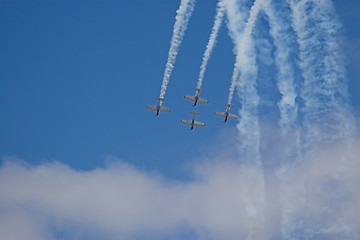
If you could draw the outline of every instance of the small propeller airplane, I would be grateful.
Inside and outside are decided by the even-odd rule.
[[[196,106],[197,104],[197,102],[204,103],[204,104],[208,104],[209,101],[201,98],[199,98],[199,93],[202,92],[203,92],[203,90],[198,88],[194,89],[196,90],[196,95],[194,96],[184,96],[184,98],[189,100],[194,101],[194,105],[192,106]]]
[[[158,100],[158,105],[156,106],[146,106],[146,110],[147,109],[151,110],[156,111],[156,116],[160,115],[159,114],[159,112],[170,112],[170,109],[169,108],[161,107],[161,104],[163,100],[164,102],[164,98],[156,98],[154,99]]]
[[[199,114],[198,112],[191,112],[189,113],[193,114],[193,116],[192,120],[181,120],[181,123],[189,125],[191,125],[190,131],[191,130],[195,129],[194,128],[194,126],[204,127],[205,125],[206,124],[196,121],[195,120],[195,116]]]
[[[227,121],[228,118],[233,119],[238,119],[238,116],[233,114],[229,113],[229,109],[234,106],[230,104],[225,104],[226,108],[227,106],[226,112],[215,112],[216,115],[220,116],[225,118],[224,122],[228,122]]]

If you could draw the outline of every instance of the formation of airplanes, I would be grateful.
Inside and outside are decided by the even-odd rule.
[[[198,88],[195,88],[196,92],[195,96],[184,96],[184,98],[190,100],[194,102],[193,106],[195,107],[196,106],[198,102],[203,103],[208,105],[209,101],[199,97],[200,92],[203,92],[203,90]],[[172,111],[168,108],[166,108],[161,106],[163,101],[164,101],[164,98],[155,98],[158,102],[158,106],[146,106],[146,109],[156,111],[156,116],[158,116],[160,112],[168,112]],[[232,119],[238,119],[238,116],[234,114],[229,113],[230,108],[234,106],[230,104],[224,104],[227,108],[225,112],[215,112],[215,115],[219,116],[224,117],[224,122],[226,123],[229,118]],[[181,123],[188,125],[191,125],[190,130],[194,130],[194,126],[203,127],[205,126],[205,123],[200,122],[195,120],[195,116],[199,114],[198,112],[189,112],[194,115],[193,116],[192,120],[181,120]]]

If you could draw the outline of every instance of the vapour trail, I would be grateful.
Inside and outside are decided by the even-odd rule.
[[[250,10],[250,14],[243,33],[241,36],[240,42],[236,42],[238,45],[236,49],[237,53],[235,65],[232,77],[231,84],[229,91],[228,104],[231,104],[236,83],[239,77],[240,71],[247,71],[246,66],[248,66],[250,58],[256,54],[251,55],[255,51],[250,49],[253,48],[248,46],[252,45],[252,33],[258,13],[260,11],[263,0],[256,0]],[[256,60],[251,64],[256,65]],[[254,71],[255,69],[249,70]],[[257,68],[256,71],[257,73]]]
[[[229,34],[234,44],[234,54],[236,55],[237,51],[237,47],[239,44],[240,39],[241,41],[241,36],[245,27],[248,13],[249,9],[242,6],[244,5],[240,4],[239,5],[239,0],[223,0],[224,7],[228,21],[227,22],[227,27],[229,31]]]
[[[256,87],[256,83],[258,71],[258,67],[256,61],[256,52],[252,34],[258,14],[262,6],[263,0],[256,0],[250,10],[249,17],[246,23],[241,39],[237,48],[237,54],[229,95],[228,104],[230,104],[240,70],[241,74],[240,79],[237,85],[239,95],[242,106],[239,113],[240,120],[237,126],[240,140],[239,145],[240,155],[245,163],[256,166],[256,170],[252,175],[253,180],[255,187],[248,191],[255,191],[259,197],[258,199],[250,199],[246,206],[249,228],[250,230],[247,234],[247,239],[263,239],[263,236],[258,235],[258,229],[262,228],[265,219],[263,214],[265,198],[265,191],[264,174],[261,160],[260,149],[260,127],[258,115],[259,96]],[[249,197],[244,196],[245,199]]]
[[[305,130],[303,139],[304,151],[311,150],[312,146],[317,146],[317,143],[330,143],[341,139],[345,139],[351,137],[354,129],[353,119],[349,113],[349,96],[347,87],[345,62],[341,47],[341,30],[342,26],[336,15],[334,7],[330,0],[317,1],[311,0],[304,0],[300,1],[288,0],[293,13],[292,24],[296,34],[299,47],[299,66],[302,71],[303,82],[304,81],[300,95],[304,102],[304,126]]]
[[[294,192],[288,183],[291,181],[291,169],[289,166],[293,165],[296,160],[301,158],[300,136],[300,131],[298,125],[298,106],[296,101],[297,95],[297,90],[295,86],[295,64],[294,57],[297,52],[294,48],[296,45],[296,37],[293,32],[291,24],[289,20],[290,18],[291,10],[282,3],[271,1],[265,1],[263,10],[267,18],[270,28],[269,33],[272,38],[275,49],[274,53],[275,59],[275,63],[277,70],[276,80],[278,89],[281,95],[281,98],[277,105],[280,113],[280,118],[278,122],[281,132],[286,142],[281,153],[278,157],[283,163],[281,167],[282,171],[277,172],[280,190],[279,195],[282,206],[281,219],[282,228],[281,228],[284,239],[289,239],[288,230],[292,212],[297,204],[302,205],[303,201],[303,197],[299,196],[295,198],[290,195]]]
[[[258,68],[256,62],[256,53],[254,44],[252,34],[256,19],[261,7],[263,0],[256,0],[251,7],[243,32],[239,35],[235,42],[236,47],[235,48],[236,58],[229,93],[228,104],[231,104],[231,102],[240,71],[241,71],[241,77],[237,86],[242,107],[239,112],[240,118],[237,127],[239,134],[239,151],[242,161],[248,164],[258,166],[258,172],[254,176],[254,181],[258,182],[256,191],[263,196],[264,192],[264,180],[262,170],[262,165],[260,157],[260,126],[258,116],[259,97],[255,86],[258,72]],[[251,202],[248,209],[262,209],[264,198],[262,197],[256,202]],[[249,213],[251,215],[255,215],[249,219],[251,219],[249,224],[252,225],[261,220],[257,214]],[[229,22],[231,19],[229,16]]]
[[[250,10],[246,6],[244,1],[229,1],[224,1],[228,20],[229,34],[233,41],[235,46],[234,51],[236,58],[235,65],[230,90],[228,103],[230,104],[237,80],[241,70],[241,78],[238,87],[239,94],[242,105],[240,112],[240,120],[237,127],[239,131],[239,153],[244,164],[255,167],[253,171],[249,175],[255,185],[247,191],[256,193],[258,197],[254,199],[244,194],[243,198],[245,203],[245,218],[248,226],[248,230],[245,234],[247,239],[262,239],[264,236],[259,236],[264,220],[264,216],[262,213],[264,209],[264,176],[260,156],[260,129],[258,115],[257,113],[258,109],[259,97],[255,86],[258,70],[256,62],[256,53],[254,43],[252,37],[252,33],[257,16],[261,8],[262,0],[256,0]],[[243,17],[248,16],[247,21]]]
[[[298,94],[298,90],[295,78],[295,71],[298,70],[294,59],[298,51],[293,47],[296,46],[296,37],[292,28],[290,20],[291,11],[286,2],[273,1],[269,0],[264,2],[263,10],[267,18],[270,27],[269,32],[272,38],[275,49],[274,53],[275,59],[275,63],[277,70],[276,78],[278,91],[281,95],[281,100],[277,103],[280,115],[278,123],[283,137],[287,139],[287,143],[282,152],[282,156],[278,156],[282,159],[295,160],[301,158],[301,137],[298,116],[298,105],[297,100]]]
[[[281,9],[275,5],[274,1],[265,1],[263,10],[267,17],[270,28],[270,34],[273,40],[275,48],[275,62],[277,69],[277,84],[279,91],[282,96],[281,100],[277,103],[280,111],[280,117],[279,124],[284,133],[287,133],[295,128],[297,123],[297,118],[298,106],[296,102],[297,93],[295,87],[295,67],[293,59],[294,53],[293,47],[294,41],[294,36],[290,34],[292,33],[291,25],[289,22],[289,18],[282,17],[279,11],[283,11],[286,9]]]
[[[260,157],[260,130],[257,110],[258,112],[259,97],[255,87],[258,69],[256,62],[256,53],[252,37],[252,33],[258,13],[260,11],[263,0],[256,0],[251,8],[243,31],[233,23],[232,15],[228,16],[229,22],[228,26],[230,30],[230,36],[234,39],[236,59],[231,84],[228,103],[231,104],[231,101],[237,80],[241,70],[241,77],[237,86],[239,91],[240,100],[242,105],[240,112],[240,120],[238,126],[240,142],[239,147],[239,151],[242,155],[243,161],[248,161],[257,166],[261,166]],[[241,2],[237,7],[244,11],[244,2]],[[237,5],[235,2],[231,5]],[[233,19],[238,21],[238,18]]]
[[[346,73],[343,54],[341,48],[341,25],[337,18],[334,7],[330,0],[319,1],[315,0],[288,0],[292,13],[292,25],[297,37],[297,41],[299,48],[299,60],[298,65],[302,72],[303,83],[300,95],[304,103],[303,114],[302,150],[308,157],[324,145],[333,144],[340,140],[345,143],[347,139],[351,139],[354,132],[353,118],[349,110],[349,97],[346,80]],[[336,204],[326,207],[319,202],[320,207],[314,209],[314,216],[325,216],[328,221],[319,220],[316,224],[309,225],[304,222],[300,224],[296,217],[298,209],[306,205],[306,195],[308,188],[304,185],[294,194],[287,194],[291,189],[285,192],[286,202],[283,215],[283,238],[291,239],[300,234],[304,238],[315,239],[335,236],[340,239],[355,239],[356,232],[352,226],[352,222],[344,221],[336,215],[335,209],[344,207],[349,202],[347,197],[352,195],[350,190],[334,191],[332,198]],[[339,170],[333,173],[337,178],[331,183],[335,188],[342,185],[348,170],[343,163],[347,157],[338,160]],[[327,183],[320,183],[312,188],[324,188]],[[289,170],[287,181],[292,180]]]
[[[197,86],[200,90],[202,84],[208,61],[209,61],[211,54],[216,43],[217,36],[223,20],[224,14],[224,5],[222,0],[219,0],[217,7],[215,19],[211,34],[203,56],[203,60],[200,69]]]
[[[181,0],[180,6],[177,12],[175,24],[173,30],[173,35],[171,40],[171,44],[168,55],[168,59],[166,65],[160,93],[160,98],[163,98],[166,92],[167,87],[174,65],[178,51],[188,24],[190,18],[194,9],[195,4],[195,0]]]

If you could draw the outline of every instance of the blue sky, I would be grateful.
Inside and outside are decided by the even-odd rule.
[[[221,129],[233,127],[235,123],[223,124],[221,118],[216,117],[212,112],[224,110],[234,61],[231,41],[225,28],[221,29],[217,47],[209,65],[204,82],[204,97],[210,100],[209,106],[198,106],[199,120],[206,122],[208,127],[191,132],[180,124],[180,119],[192,118],[189,112],[193,110],[191,103],[184,100],[182,95],[193,94],[204,49],[207,42],[215,11],[216,1],[200,1],[197,5],[181,48],[171,80],[164,104],[172,109],[172,114],[162,114],[157,119],[152,112],[145,110],[145,105],[152,105],[156,103],[154,99],[159,93],[178,1],[90,1],[85,3],[81,1],[1,1],[1,133],[1,156],[15,155],[28,161],[34,163],[44,160],[59,160],[77,169],[90,169],[104,165],[104,158],[108,155],[115,155],[136,165],[152,169],[157,169],[162,172],[177,175],[178,167],[193,157],[199,156],[209,143],[215,141]]]
[[[206,153],[208,145],[216,140],[223,130],[234,127],[234,121],[224,125],[220,117],[216,117],[212,112],[224,110],[234,62],[233,47],[226,28],[222,26],[214,52],[205,75],[203,97],[210,99],[210,104],[197,107],[200,114],[198,119],[207,123],[206,128],[191,132],[179,123],[181,119],[191,118],[192,104],[183,99],[183,95],[192,94],[195,87],[202,55],[206,45],[215,13],[216,1],[199,1],[190,22],[175,65],[164,104],[172,109],[172,113],[154,117],[152,112],[144,110],[146,105],[154,105],[159,91],[173,27],[175,12],[178,7],[178,1],[5,1],[1,2],[1,14],[0,117],[0,155],[5,156],[15,155],[32,163],[56,159],[78,169],[90,169],[104,165],[104,158],[108,155],[115,155],[138,166],[158,170],[169,176],[178,176],[182,163]],[[358,1],[335,1],[339,14],[345,25],[350,44],[348,48],[350,55],[349,76],[354,108],[359,112],[358,56],[359,48]],[[235,100],[235,112],[240,104]]]
[[[159,94],[176,14],[180,1],[170,0],[93,0],[89,1],[71,0],[0,0],[0,153],[2,168],[6,169],[8,160],[21,161],[35,167],[34,173],[50,164],[49,172],[63,177],[62,168],[76,186],[77,173],[95,174],[94,180],[102,180],[110,186],[115,177],[105,170],[101,170],[113,160],[134,166],[135,170],[129,170],[138,181],[141,186],[151,183],[150,189],[161,192],[160,196],[168,196],[174,179],[180,184],[173,187],[177,193],[193,194],[183,189],[185,183],[199,177],[209,183],[209,189],[223,190],[216,183],[223,183],[239,173],[229,165],[192,167],[203,162],[236,158],[238,140],[237,121],[229,120],[225,125],[222,118],[214,115],[214,111],[224,111],[235,59],[233,42],[224,23],[221,28],[215,48],[206,71],[201,96],[211,101],[208,105],[200,104],[195,108],[182,96],[194,94],[203,53],[213,24],[217,0],[198,0],[180,49],[162,106],[171,108],[171,113],[162,113],[157,118],[154,112],[145,109],[145,105],[154,105]],[[344,39],[339,39],[345,51],[351,105],[350,114],[354,115],[359,126],[360,108],[360,64],[360,2],[356,0],[335,0],[334,5],[343,27]],[[269,65],[263,64],[273,55],[274,47],[269,53],[261,52],[259,74],[259,92],[264,98],[261,110],[261,119],[266,125],[267,140],[277,139],[271,128],[277,124],[278,112],[272,111],[281,95],[276,91],[275,66],[272,61]],[[190,132],[188,126],[180,124],[180,119],[190,119],[193,109],[199,112],[198,120],[207,124]],[[268,26],[265,17],[260,15],[254,34],[256,39],[269,39]],[[72,230],[64,230],[60,227],[52,234],[61,239],[72,235]],[[199,233],[193,234],[193,227],[188,232],[179,230],[179,238],[208,236]],[[266,165],[277,156],[270,149],[271,141],[263,146],[264,153],[273,153]],[[203,201],[214,196],[204,189],[204,196],[195,196],[193,201]],[[235,95],[233,112],[237,114],[242,104]],[[109,229],[100,224],[99,237],[105,239],[102,233]],[[207,225],[216,230],[218,226],[215,220]],[[194,230],[204,222],[194,220]],[[221,237],[224,230],[220,227],[215,236]],[[91,229],[91,224],[84,223],[84,231]],[[65,166],[50,165],[56,160]],[[110,240],[114,236],[105,234]],[[268,76],[270,81],[261,80]],[[67,216],[59,221],[72,218]],[[298,68],[296,75],[302,74]],[[111,231],[118,226],[110,226]],[[296,174],[303,173],[301,168]]]

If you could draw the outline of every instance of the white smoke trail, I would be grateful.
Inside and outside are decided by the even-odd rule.
[[[238,87],[242,108],[240,111],[240,121],[238,125],[240,144],[239,152],[243,161],[255,167],[253,172],[249,173],[251,179],[254,185],[251,189],[246,189],[250,192],[255,192],[259,198],[253,199],[247,195],[243,196],[246,208],[245,217],[249,229],[246,233],[246,239],[262,239],[263,237],[259,236],[264,220],[263,209],[264,211],[264,176],[262,166],[260,159],[260,131],[259,122],[257,114],[257,110],[259,102],[259,98],[255,86],[257,75],[256,54],[252,36],[253,29],[259,12],[261,8],[262,0],[256,0],[250,10],[247,21],[245,21],[243,12],[248,10],[245,6],[245,1],[224,1],[228,22],[229,33],[235,45],[234,51],[236,55],[236,60],[230,90],[228,103],[230,104],[237,81],[241,70],[241,78]]]
[[[252,44],[252,33],[258,13],[260,11],[263,0],[256,0],[250,10],[250,14],[247,22],[246,23],[244,31],[241,36],[241,40],[234,43],[237,44],[236,50],[237,57],[236,55],[236,60],[230,87],[229,91],[228,104],[231,104],[232,99],[235,88],[236,83],[239,76],[240,71],[247,71],[246,66],[251,65],[256,65],[254,61],[250,64],[251,57],[255,56]],[[256,72],[257,72],[257,69],[251,69]]]
[[[308,157],[315,153],[317,149],[324,145],[328,145],[340,141],[346,142],[353,137],[354,129],[353,119],[349,109],[349,98],[346,80],[346,73],[340,43],[341,36],[340,31],[342,27],[338,20],[333,6],[330,0],[317,1],[313,0],[288,0],[292,13],[292,25],[297,37],[297,41],[299,48],[299,67],[302,71],[303,83],[300,95],[304,103],[303,112],[303,124],[302,149]],[[311,187],[301,184],[295,194],[291,188],[284,192],[285,202],[283,217],[283,238],[292,239],[296,236],[312,239],[327,238],[334,235],[338,239],[354,239],[357,233],[352,228],[351,222],[347,222],[335,215],[336,208],[340,208],[347,204],[347,196],[352,195],[351,190],[343,188],[343,180],[349,170],[344,167],[344,160],[348,156],[344,156],[338,163],[340,168],[332,174],[336,176],[331,185],[340,188],[342,192],[334,192],[332,198],[336,205],[320,205],[321,207],[314,209],[314,216],[323,216],[310,226],[304,218],[302,222],[297,219],[297,209],[307,205],[307,194],[314,188],[324,188],[325,182]],[[287,183],[292,180],[291,174],[294,170],[287,169],[286,178]],[[327,222],[323,219],[333,219]],[[306,179],[309,176],[302,176]]]
[[[246,19],[248,18],[248,14],[247,13],[249,9],[245,8],[240,2],[240,0],[223,0],[225,11],[226,9],[227,21],[227,26],[229,31],[229,35],[231,38],[233,42],[234,46],[234,52],[235,56],[237,56],[239,51],[239,46],[241,45],[241,41],[242,37],[246,24]],[[232,103],[230,102],[228,101],[228,104]],[[237,81],[234,81],[234,85],[235,83]]]
[[[236,22],[239,18],[232,19],[233,13],[235,13],[230,11],[228,15],[230,35],[234,40],[236,56],[236,60],[231,83],[228,103],[231,104],[231,101],[237,80],[241,70],[241,78],[238,87],[242,105],[242,109],[240,111],[240,122],[238,126],[241,141],[239,150],[242,155],[244,160],[249,161],[253,164],[261,166],[259,148],[260,150],[260,131],[257,113],[257,109],[259,102],[259,98],[255,86],[257,75],[256,54],[252,37],[252,33],[258,13],[260,11],[263,0],[256,0],[250,10],[249,16],[244,27],[243,33],[239,27],[240,26],[236,26]],[[224,1],[227,11],[231,6],[238,5],[235,3],[230,1],[226,2]]]
[[[227,21],[227,25],[229,32],[229,34],[234,44],[234,53],[236,56],[237,52],[237,46],[240,45],[241,36],[244,30],[248,16],[248,13],[249,9],[242,4],[241,5],[240,0],[223,0],[225,10],[226,10]]]
[[[298,106],[296,101],[297,95],[295,87],[295,66],[293,58],[296,52],[293,46],[296,44],[294,35],[289,22],[289,17],[290,11],[286,8],[277,2],[271,1],[265,1],[263,11],[267,17],[270,29],[270,36],[272,37],[275,48],[275,62],[277,69],[277,86],[279,91],[282,96],[278,104],[280,115],[280,119],[278,123],[283,136],[287,141],[281,152],[280,158],[282,163],[281,170],[276,173],[279,180],[279,201],[283,207],[282,211],[279,215],[279,225],[283,224],[282,233],[284,239],[289,239],[290,237],[286,229],[291,217],[291,213],[296,205],[303,205],[303,197],[296,196],[292,196],[293,190],[288,184],[291,179],[291,169],[289,166],[293,165],[295,160],[301,159],[300,142],[300,132],[298,124]]]
[[[201,89],[201,87],[208,61],[210,57],[216,42],[217,36],[223,20],[224,12],[224,5],[222,0],[219,0],[217,7],[217,9],[214,23],[210,37],[204,54],[202,63],[200,69],[200,71],[198,79],[197,88]]]
[[[256,0],[250,10],[249,16],[240,39],[234,44],[237,44],[236,51],[236,60],[229,91],[228,105],[231,103],[236,84],[239,77],[239,73],[241,72],[240,82],[237,85],[239,92],[240,100],[242,107],[239,113],[240,119],[238,126],[240,142],[239,143],[239,151],[242,156],[243,160],[260,167],[261,166],[260,153],[260,128],[258,114],[259,97],[255,86],[257,77],[258,69],[256,62],[256,54],[252,34],[255,23],[263,1],[261,0]]]
[[[252,165],[256,165],[256,170],[252,175],[255,188],[248,191],[256,191],[259,197],[258,199],[250,199],[247,203],[247,216],[250,231],[247,234],[247,239],[262,239],[263,237],[258,235],[258,230],[262,228],[265,219],[263,214],[265,198],[265,192],[264,175],[260,155],[260,128],[258,114],[259,97],[255,86],[257,77],[258,69],[256,62],[256,53],[252,35],[253,30],[257,16],[261,8],[263,0],[256,0],[250,10],[249,17],[246,23],[245,28],[238,46],[235,67],[233,72],[232,81],[229,94],[228,104],[231,104],[232,95],[234,91],[240,70],[241,74],[240,81],[237,86],[242,106],[240,110],[240,120],[237,126],[239,131],[240,145],[240,153],[246,163]],[[249,198],[245,196],[243,198]]]
[[[269,31],[272,38],[275,49],[274,53],[275,57],[275,63],[277,70],[276,80],[278,89],[282,97],[278,104],[280,114],[280,118],[278,122],[283,138],[287,140],[287,144],[283,147],[282,156],[279,156],[280,160],[284,159],[290,164],[297,159],[301,159],[301,137],[298,116],[298,104],[296,100],[298,95],[296,87],[295,78],[296,63],[294,57],[298,51],[292,46],[296,45],[296,37],[294,36],[291,24],[289,20],[291,12],[285,2],[269,1],[265,1],[263,9],[268,21],[270,29]]]
[[[163,98],[166,92],[167,87],[174,65],[178,51],[179,47],[181,43],[185,32],[190,18],[194,9],[195,4],[195,0],[181,0],[180,6],[177,12],[175,24],[174,26],[170,49],[169,48],[168,58],[165,69],[164,74],[163,80],[160,93],[160,98]]]
[[[273,40],[275,47],[275,63],[278,71],[277,76],[277,86],[282,97],[278,105],[280,112],[280,119],[279,124],[284,134],[296,128],[298,107],[296,100],[297,95],[295,87],[295,69],[293,58],[294,51],[292,47],[294,43],[293,40],[294,38],[291,34],[291,26],[289,23],[289,18],[282,18],[280,13],[276,10],[284,11],[284,9],[276,9],[275,5],[273,1],[265,1],[264,8],[263,7],[264,12],[268,18],[270,29],[270,34]]]
[[[301,97],[304,102],[304,124],[305,130],[303,142],[305,150],[309,150],[318,143],[329,143],[352,136],[354,123],[351,114],[349,114],[349,99],[346,78],[346,72],[344,56],[341,50],[341,36],[340,32],[342,27],[338,20],[333,6],[330,0],[317,1],[309,0],[296,1],[292,0],[288,0],[293,13],[293,19],[292,24],[298,38],[297,40],[299,47],[299,66],[302,71],[304,82],[302,88]]]

